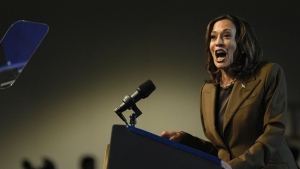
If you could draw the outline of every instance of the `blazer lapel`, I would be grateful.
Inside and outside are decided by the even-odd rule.
[[[260,82],[260,79],[255,79],[249,82],[236,81],[232,90],[233,95],[231,95],[226,109],[224,117],[224,121],[223,132],[224,132],[226,127],[238,109],[245,100],[245,99],[249,97],[249,96]]]
[[[205,101],[203,104],[203,113],[205,120],[206,125],[208,125],[209,130],[212,135],[215,139],[215,140],[219,142],[219,144],[224,146],[225,144],[223,141],[222,137],[220,135],[215,126],[216,126],[215,122],[216,122],[215,106],[216,94],[217,90],[215,86],[213,84],[209,84],[209,85],[203,92],[205,95]]]

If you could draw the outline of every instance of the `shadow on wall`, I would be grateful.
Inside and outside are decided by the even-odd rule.
[[[22,165],[23,169],[55,169],[55,165],[54,164],[50,159],[46,158],[44,158],[43,161],[43,166],[39,167],[34,167],[28,159],[24,159],[22,162]]]
[[[93,157],[87,156],[83,158],[81,162],[81,169],[95,169],[95,161]]]
[[[57,169],[52,161],[47,158],[44,158],[43,161],[43,166],[39,167],[34,167],[27,158],[22,161],[22,169]],[[80,169],[96,169],[95,164],[95,160],[94,158],[90,156],[87,156],[82,158],[81,163]],[[296,161],[299,157],[299,150],[296,148],[291,147],[291,150],[293,154]]]
[[[22,162],[22,169],[58,169],[55,166],[54,162],[47,158],[44,158],[43,161],[43,166],[39,167],[34,167],[34,166],[28,159],[24,159]],[[93,157],[87,156],[82,158],[81,163],[80,169],[95,169],[95,161]]]

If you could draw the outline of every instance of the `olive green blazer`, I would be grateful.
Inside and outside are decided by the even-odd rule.
[[[283,70],[278,64],[272,63],[268,63],[247,79],[236,81],[233,87],[231,95],[225,112],[223,124],[224,124],[222,134],[218,132],[215,124],[216,120],[215,105],[216,102],[217,88],[214,84],[207,83],[202,87],[200,101],[200,112],[202,123],[204,133],[210,142],[200,139],[194,137],[189,134],[185,137],[182,143],[199,149],[218,156],[222,160],[228,163],[234,169],[258,169],[262,168],[267,169],[294,169],[298,168],[291,152],[285,140],[284,136],[287,118],[287,93],[285,77]]]
[[[223,139],[215,126],[216,116],[215,110],[216,96],[216,86],[212,84],[205,84],[202,89],[200,106],[201,118],[204,132],[207,138],[215,145],[218,150],[218,157],[229,164],[235,169],[261,168],[284,169],[296,169],[297,167],[292,154],[285,140],[284,136],[287,118],[287,93],[285,76],[283,70],[278,64],[272,63],[268,63],[252,76],[244,80],[237,80],[234,85],[232,91],[225,113],[224,118],[222,135],[224,135]]]

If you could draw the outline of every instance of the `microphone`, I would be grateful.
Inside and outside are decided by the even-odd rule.
[[[114,112],[126,123],[127,123],[125,118],[124,117],[122,113],[123,112],[128,109],[131,109],[139,100],[147,98],[156,88],[156,87],[151,80],[147,80],[147,81],[140,85],[136,90],[131,96],[128,95],[124,97],[123,101],[120,106],[115,109]]]

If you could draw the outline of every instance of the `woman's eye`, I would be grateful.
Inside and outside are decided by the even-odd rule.
[[[216,36],[215,35],[211,35],[210,38],[210,39],[214,40],[212,39],[216,39]]]
[[[229,34],[225,34],[224,37],[226,38],[230,38],[232,36]]]

